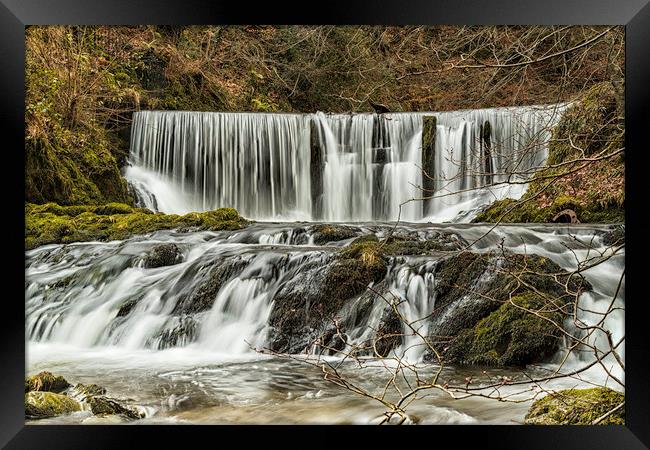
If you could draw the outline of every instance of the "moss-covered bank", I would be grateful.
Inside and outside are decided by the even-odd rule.
[[[621,393],[608,388],[598,388],[567,390],[548,395],[541,399],[534,402],[525,417],[525,422],[529,424],[542,425],[592,425],[595,421],[599,425],[625,425],[625,396]]]
[[[124,239],[139,234],[143,234],[165,229],[220,230],[234,230],[244,228],[249,222],[242,218],[233,208],[223,208],[212,211],[182,215],[155,213],[143,208],[135,208],[125,204],[113,203],[97,206],[63,206],[53,203],[37,205],[27,203],[25,207],[25,249],[32,249],[41,245],[56,243],[65,243],[89,241],[106,241]]]
[[[623,114],[616,100],[616,93],[609,83],[592,86],[574,105],[570,106],[554,129],[549,148],[548,165],[536,173],[527,191],[520,200],[507,199],[495,202],[476,218],[473,222],[551,222],[558,213],[566,209],[573,209],[582,223],[609,223],[624,222],[624,177],[624,131]]]

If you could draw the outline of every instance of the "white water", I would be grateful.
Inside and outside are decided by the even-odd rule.
[[[378,406],[332,388],[318,371],[262,357],[253,350],[268,345],[268,324],[276,293],[310,263],[320,267],[330,264],[332,251],[350,240],[327,246],[314,247],[309,225],[265,223],[252,225],[242,231],[181,233],[164,231],[123,241],[42,246],[26,253],[26,337],[29,342],[28,371],[48,370],[61,373],[76,382],[97,382],[158,412],[150,421],[314,423],[368,423],[382,411]],[[478,252],[493,249],[502,242],[509,251],[546,256],[567,270],[575,268],[577,263],[605,250],[601,235],[610,226],[503,225],[473,245]],[[431,321],[421,320],[435,308],[435,256],[410,256],[393,259],[385,277],[390,292],[402,301],[400,311],[422,336],[433,331]],[[494,407],[472,400],[456,403],[438,394],[412,410],[427,423],[506,422],[524,416],[526,405]],[[624,252],[620,253],[584,274],[594,288],[580,297],[581,321],[596,323],[613,297],[624,266]],[[358,324],[346,330],[351,345],[371,338],[387,305],[377,298],[371,308],[361,312],[354,309],[357,300],[351,298],[339,315]],[[211,268],[233,266],[231,276],[220,286],[202,312],[188,313],[186,309],[176,310],[208,279]],[[426,237],[441,230],[457,233],[470,242],[481,237],[490,227],[485,225],[402,225],[397,229]],[[140,258],[154,246],[164,242],[173,242],[183,251],[183,262],[168,267],[144,268]],[[429,370],[421,361],[425,349],[420,339],[404,327],[404,339],[393,353]],[[553,384],[553,388],[576,387],[592,381],[619,389],[598,366],[582,376],[584,382],[572,379]],[[370,388],[385,383],[386,372],[377,370],[362,374],[351,371],[349,376]],[[612,331],[614,341],[624,336],[624,312],[609,315],[603,327]],[[446,368],[449,377],[484,377],[480,368]],[[561,369],[565,372],[584,365],[593,355],[572,355]],[[374,224],[356,224],[360,233],[373,232],[382,237],[392,226]],[[610,357],[604,360],[614,375],[624,380],[624,373]],[[489,369],[488,375],[516,376],[517,370]],[[119,309],[131,300],[138,300],[128,313],[118,318]],[[607,349],[606,335],[600,334],[591,339],[601,348]],[[544,367],[553,370],[564,355],[562,351]],[[624,308],[624,282],[614,304]],[[623,344],[617,350],[623,359],[625,355]],[[193,406],[178,406],[192,398]],[[125,383],[130,378],[138,379],[135,384]],[[162,400],[171,406],[159,406]],[[86,419],[68,418],[72,422]]]
[[[258,220],[323,220],[331,222],[380,220],[396,220],[402,203],[401,220],[413,222],[469,221],[483,205],[505,197],[519,198],[525,190],[528,177],[545,162],[551,129],[567,105],[554,105],[543,107],[498,108],[437,113],[351,114],[323,114],[201,113],[197,112],[147,111],[134,114],[131,142],[131,164],[124,173],[144,207],[169,213],[182,213],[234,206],[243,216]],[[434,167],[423,167],[422,154],[423,116],[435,116],[437,121]],[[423,170],[435,179],[435,192],[426,216],[422,201],[407,201],[432,194],[423,192]],[[484,167],[488,155],[479,141],[480,128],[487,120],[491,126],[491,174]],[[318,149],[311,149],[312,122]],[[318,180],[311,180],[314,173],[323,185],[318,193]],[[313,153],[319,155],[322,164],[312,160]],[[315,206],[318,201],[322,206],[322,212]],[[515,184],[502,184],[507,180]]]

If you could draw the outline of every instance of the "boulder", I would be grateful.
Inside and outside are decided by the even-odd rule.
[[[34,419],[53,417],[59,415],[72,413],[81,409],[79,403],[67,396],[51,392],[37,391],[31,391],[25,394],[25,414],[27,418]]]
[[[313,242],[317,245],[323,245],[330,242],[334,242],[352,238],[358,236],[360,232],[359,228],[337,225],[325,224],[323,225],[317,225],[313,227]]]
[[[25,392],[36,391],[46,391],[58,393],[63,391],[71,385],[61,376],[56,376],[47,371],[43,371],[35,375],[25,378]]]
[[[534,402],[525,417],[525,424],[542,425],[625,425],[625,395],[609,388],[599,387],[598,388],[565,390],[550,394]]]
[[[132,408],[124,406],[117,400],[103,396],[94,396],[89,398],[87,402],[89,405],[93,414],[100,416],[116,415],[120,415],[130,419],[136,420],[144,417],[143,414]]]
[[[436,307],[432,314],[429,328],[430,342],[440,348],[447,362],[466,364],[523,366],[530,363],[541,361],[555,352],[559,343],[561,331],[552,325],[551,321],[562,327],[563,319],[572,311],[568,304],[574,297],[566,292],[565,283],[575,294],[590,289],[589,284],[579,275],[570,275],[550,260],[536,255],[521,255],[493,253],[483,254],[464,252],[441,261],[436,269]]]
[[[145,268],[155,268],[173,265],[182,261],[183,257],[182,251],[180,249],[176,244],[170,243],[155,245],[145,256],[143,259]]]

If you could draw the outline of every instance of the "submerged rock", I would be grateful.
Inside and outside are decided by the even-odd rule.
[[[132,408],[124,406],[117,400],[103,396],[94,396],[89,398],[87,402],[89,405],[93,414],[100,416],[120,415],[130,419],[136,420],[145,416],[143,414]]]
[[[182,261],[183,257],[182,251],[180,249],[176,244],[170,243],[166,243],[164,244],[156,245],[143,259],[145,269],[146,268],[155,268],[173,265]]]
[[[86,385],[82,384],[78,384],[72,387],[68,393],[68,395],[77,399],[83,402],[87,401],[90,397],[105,395],[107,390],[103,387],[96,384],[90,384]]]
[[[35,391],[31,391],[25,394],[25,414],[27,418],[34,419],[53,417],[59,415],[72,413],[81,409],[79,403],[67,396],[51,392]]]
[[[534,402],[525,417],[525,424],[544,425],[593,425],[595,421],[599,425],[625,425],[625,395],[608,388],[600,387],[587,389],[566,390],[551,394]]]
[[[358,228],[338,225],[324,224],[322,225],[317,225],[313,227],[313,242],[317,245],[323,245],[330,242],[334,242],[352,238],[358,236],[361,230]]]
[[[204,275],[203,281],[188,294],[183,295],[174,309],[174,314],[193,314],[209,310],[213,305],[217,295],[223,285],[242,272],[243,269],[249,264],[249,260],[239,257],[232,257],[218,262],[207,269],[207,275]],[[194,276],[194,274],[189,275]]]
[[[43,371],[35,375],[25,378],[25,392],[36,391],[46,391],[58,393],[63,391],[71,385],[61,376],[56,376],[47,371]]]
[[[603,244],[609,246],[619,246],[625,244],[625,225],[617,225],[612,230],[607,232],[603,237]]]

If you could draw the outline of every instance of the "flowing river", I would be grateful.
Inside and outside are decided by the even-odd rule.
[[[268,345],[270,333],[269,319],[277,293],[288,285],[305,264],[331,265],[331,255],[354,238],[315,244],[312,223],[256,223],[240,231],[190,232],[163,231],[122,241],[48,245],[26,252],[26,301],[27,373],[49,370],[75,383],[96,383],[106,387],[112,397],[130,399],[147,414],[140,423],[377,423],[384,410],[382,405],[324,380],[321,370],[297,360],[265,355],[255,351]],[[481,252],[502,245],[511,252],[544,255],[565,269],[574,269],[579,262],[609,251],[602,238],[615,226],[603,225],[503,225],[487,234],[492,226],[476,224],[400,224],[397,231],[424,236],[445,231],[474,243],[472,249]],[[415,403],[407,410],[414,423],[521,423],[530,403],[506,403],[477,398],[455,400],[443,392],[433,390],[432,395]],[[414,317],[431,307],[436,256],[404,257],[390,259],[386,280],[394,294],[404,299],[403,312]],[[583,273],[594,289],[581,295],[581,305],[591,311],[605,311],[624,268],[624,254],[621,250],[601,264]],[[522,379],[520,369],[448,366],[442,376],[453,385],[471,376],[476,384],[502,376]],[[212,302],[203,311],[196,311],[187,300],[205,284],[210,269],[228,266],[228,274]],[[172,242],[182,251],[182,262],[165,267],[144,267],[143,256],[155,246]],[[382,388],[390,374],[382,367],[357,370],[351,364],[342,366],[346,375],[372,392]],[[358,325],[347,328],[351,341],[360,340],[379,319],[381,307],[346,312]],[[597,369],[583,375],[582,380],[570,379],[546,384],[546,388],[588,386],[590,381],[605,383],[606,375]],[[87,411],[31,423],[104,423],[115,419],[93,417]],[[372,233],[382,238],[393,226],[386,223],[350,223],[359,235]],[[618,340],[624,333],[623,311],[609,315],[606,325]],[[550,362],[525,369],[530,374],[543,374],[555,368],[563,353],[562,349]],[[422,362],[422,354],[409,354],[405,343],[395,351],[422,365],[423,374],[436,369]],[[566,372],[584,362],[576,358],[565,363]],[[624,307],[624,284],[615,302]],[[326,357],[337,361],[336,354]]]

